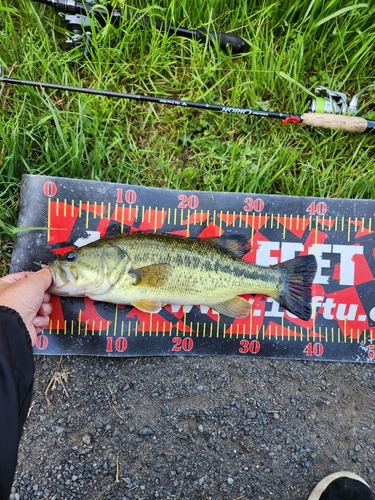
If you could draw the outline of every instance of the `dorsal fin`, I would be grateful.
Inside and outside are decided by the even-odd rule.
[[[223,236],[211,238],[197,238],[202,242],[212,246],[217,246],[222,250],[234,256],[241,258],[248,252],[252,249],[248,240],[245,236],[241,235],[223,235]]]

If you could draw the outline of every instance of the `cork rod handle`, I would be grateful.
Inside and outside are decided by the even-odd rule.
[[[325,114],[313,113],[303,113],[302,118],[303,124],[315,127],[333,129],[340,129],[351,132],[362,133],[366,131],[368,127],[368,121],[363,118],[351,116],[338,115],[323,113]]]

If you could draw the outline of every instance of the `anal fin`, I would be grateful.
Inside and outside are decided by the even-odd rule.
[[[210,305],[213,309],[220,313],[230,317],[241,318],[245,317],[249,315],[251,310],[251,304],[241,297],[236,296],[226,301]]]
[[[150,299],[148,300],[138,300],[133,302],[132,305],[143,312],[154,313],[158,312],[161,309],[162,305],[160,300],[158,299]]]

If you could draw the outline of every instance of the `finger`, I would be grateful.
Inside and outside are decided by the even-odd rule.
[[[47,302],[49,303],[42,303],[38,311],[38,315],[43,316],[50,315],[52,311],[53,308],[51,303]]]
[[[39,315],[35,317],[33,321],[33,324],[36,329],[39,328],[42,330],[48,327],[50,322],[50,318],[47,314],[46,316],[41,316]]]
[[[0,283],[13,283],[15,282],[26,278],[29,277],[30,273],[22,271],[23,272],[21,272],[10,274],[2,278],[0,278]]]
[[[43,286],[45,292],[48,288],[49,288],[52,282],[52,275],[48,267],[43,269],[35,273],[31,276],[30,275],[30,279],[37,280],[40,285]]]
[[[50,302],[51,298],[51,294],[47,292],[45,292],[43,298],[43,303],[47,303]]]

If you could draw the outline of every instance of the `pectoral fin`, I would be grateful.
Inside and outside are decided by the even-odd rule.
[[[141,300],[135,301],[131,304],[133,305],[138,309],[144,312],[155,313],[159,311],[161,309],[162,305],[160,300],[158,299],[154,299],[152,300]]]
[[[129,275],[132,279],[133,285],[149,287],[158,287],[163,286],[169,277],[171,273],[171,266],[168,264],[154,264],[129,271]]]
[[[243,298],[237,296],[224,302],[221,302],[216,304],[212,304],[211,307],[218,312],[227,316],[239,318],[245,317],[249,315],[251,310],[251,304],[249,303]]]

